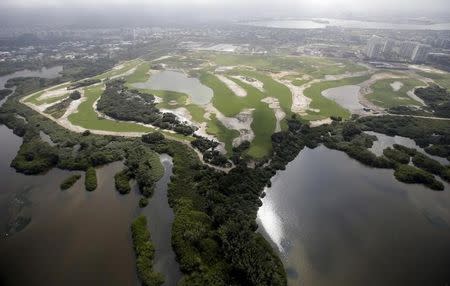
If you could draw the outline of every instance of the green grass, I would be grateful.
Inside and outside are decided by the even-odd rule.
[[[65,94],[60,96],[48,98],[40,100],[39,98],[46,92],[44,91],[43,91],[36,93],[37,94],[31,96],[25,100],[26,101],[24,102],[31,103],[38,106],[41,105],[54,103],[68,97],[69,94]]]
[[[140,64],[139,64],[136,69],[135,72],[125,78],[128,84],[138,83],[145,82],[150,78],[150,75],[148,73],[151,67],[149,62],[144,62]]]
[[[366,97],[366,98],[376,105],[386,108],[391,108],[396,106],[415,105],[421,105],[421,104],[408,96],[407,92],[411,90],[415,87],[424,85],[424,83],[418,80],[414,79],[388,79],[384,80],[381,80],[372,85],[371,88],[374,91]],[[403,83],[403,85],[401,89],[397,91],[394,91],[390,84],[397,81]]]
[[[207,73],[202,73],[200,80],[214,91],[214,96],[212,100],[214,106],[227,117],[233,117],[246,108],[256,109],[253,112],[253,121],[251,127],[255,135],[255,139],[252,141],[251,146],[248,151],[248,154],[256,158],[260,158],[263,157],[269,153],[271,149],[271,134],[274,132],[276,124],[276,119],[273,110],[269,108],[267,104],[260,101],[267,96],[266,95],[254,87],[238,80],[233,78],[229,78],[246,90],[248,96],[244,97],[238,97],[223,83],[214,75]],[[277,87],[271,86],[272,89]]]
[[[220,65],[229,66],[241,65],[250,66],[260,70],[276,72],[283,71],[296,71],[300,73],[308,74],[317,78],[321,78],[325,75],[332,75],[341,74],[347,72],[358,72],[368,70],[364,67],[353,63],[347,60],[342,59],[338,60],[320,57],[312,57],[304,56],[300,57],[288,56],[283,57],[279,56],[244,55],[219,54],[208,53],[204,53],[200,55]]]
[[[232,140],[239,136],[239,132],[236,130],[231,130],[227,128],[217,119],[216,118],[214,114],[211,115],[211,120],[208,122],[207,133],[214,135],[218,138],[218,140],[225,143],[225,148],[228,154],[231,154],[232,150]]]
[[[141,63],[141,60],[139,59],[135,59],[137,60],[134,60],[126,62],[123,63],[123,67],[119,69],[115,70],[113,69],[102,74],[101,74],[91,78],[93,79],[99,79],[101,80],[122,74],[132,69],[137,66]]]
[[[447,89],[450,90],[450,73],[440,74],[441,73],[423,72],[417,72],[418,74],[427,78],[429,78],[435,81],[435,83],[436,83],[442,87]]]
[[[194,121],[200,123],[208,121],[204,118],[205,113],[205,109],[197,105],[193,104],[188,104],[190,105],[185,106],[186,108],[190,113]]]
[[[79,105],[77,112],[70,115],[67,119],[73,124],[87,129],[96,130],[110,131],[117,132],[149,132],[154,130],[134,123],[122,122],[99,118],[93,108],[94,102],[101,96],[102,92],[102,86],[97,86],[85,89],[85,95],[87,99]]]
[[[239,73],[242,75],[254,78],[262,82],[263,83],[264,93],[267,97],[273,97],[279,99],[280,106],[289,117],[291,113],[292,101],[292,95],[288,87],[274,80],[269,76],[265,74],[257,72],[251,71],[240,71]]]
[[[308,120],[318,120],[326,118],[333,116],[339,116],[345,119],[350,117],[351,113],[347,110],[334,101],[326,98],[321,94],[325,90],[341,86],[358,84],[368,79],[368,75],[363,77],[358,77],[348,78],[340,80],[334,81],[326,81],[314,84],[309,88],[304,91],[304,95],[312,99],[310,106],[310,108],[315,109],[319,109],[319,112],[307,111],[308,115],[302,117],[305,119]]]

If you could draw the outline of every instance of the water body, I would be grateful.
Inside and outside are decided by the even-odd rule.
[[[323,96],[336,102],[343,107],[354,113],[363,110],[364,106],[360,104],[359,99],[360,87],[356,85],[345,85],[347,86],[342,86],[325,90],[322,93]]]
[[[167,203],[167,183],[171,174],[171,160],[165,156],[161,157],[167,172],[157,184],[150,206],[143,210],[137,206],[140,195],[135,187],[131,193],[124,196],[115,191],[113,176],[124,167],[122,162],[116,162],[97,169],[98,187],[95,192],[86,192],[84,188],[84,175],[70,190],[60,191],[59,184],[69,175],[83,172],[72,172],[60,170],[55,168],[43,175],[35,176],[27,176],[17,173],[9,165],[19,149],[22,139],[16,136],[6,126],[0,126],[0,176],[3,180],[0,195],[0,285],[139,285],[135,265],[135,256],[132,246],[130,227],[132,220],[142,212],[149,216],[151,232],[156,244],[156,269],[170,275],[167,281],[177,281],[180,275],[170,244],[171,210]],[[14,232],[14,228],[17,217],[23,217],[24,227]],[[171,282],[165,285],[176,285]]]
[[[323,29],[329,27],[336,27],[358,29],[372,29],[395,30],[450,30],[450,23],[428,24],[413,24],[399,23],[377,22],[353,20],[335,19],[318,19],[321,21],[314,21],[310,19],[303,20],[280,20],[262,21],[246,22],[247,25],[267,27],[278,28],[301,29]]]
[[[375,132],[370,131],[368,132],[364,132],[370,135],[376,136],[378,140],[374,141],[373,145],[370,149],[375,155],[379,156],[383,155],[383,150],[388,147],[392,147],[395,144],[399,144],[410,148],[414,148],[418,151],[439,162],[445,165],[450,164],[450,162],[445,158],[431,155],[425,152],[425,150],[417,145],[414,140],[405,137],[399,136],[390,136],[383,134]]]
[[[154,269],[159,272],[163,273],[165,277],[165,286],[175,286],[180,279],[182,275],[180,271],[179,266],[175,259],[175,254],[172,250],[170,236],[171,238],[171,228],[174,218],[173,212],[168,203],[167,194],[168,184],[173,173],[172,170],[173,166],[172,159],[168,154],[161,154],[161,161],[165,170],[164,176],[156,183],[156,190],[151,199],[148,206],[144,208],[142,213],[147,217],[153,242],[155,246],[155,252]]]
[[[285,171],[280,171],[272,179],[272,187],[267,189],[263,204],[258,213],[258,221],[261,231],[279,253],[287,270],[290,285],[445,285],[450,279],[450,187],[446,183],[446,190],[442,192],[435,192],[418,185],[408,185],[396,181],[391,170],[374,169],[366,167],[341,152],[328,149],[322,146],[313,150],[306,148],[287,167]]]
[[[179,92],[183,93],[188,94],[191,100],[194,104],[203,105],[208,103],[212,100],[213,93],[212,89],[203,85],[197,78],[190,78],[185,74],[180,72],[172,71],[162,71],[151,76],[147,82],[143,83],[137,83],[132,85],[137,88],[160,90],[165,90]]]
[[[33,77],[50,78],[54,78],[58,76],[59,76],[60,72],[62,72],[63,68],[62,66],[56,66],[49,68],[45,68],[45,67],[40,70],[24,70],[15,72],[4,76],[0,76],[0,87],[3,88],[7,81],[10,79],[18,77]]]

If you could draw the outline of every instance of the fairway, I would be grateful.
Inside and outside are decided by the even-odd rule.
[[[307,120],[318,120],[327,118],[333,116],[338,116],[345,119],[349,118],[351,114],[348,110],[344,108],[334,101],[330,99],[325,98],[322,94],[323,91],[331,88],[343,86],[348,85],[355,85],[359,84],[363,82],[369,78],[368,76],[359,77],[349,78],[344,79],[335,81],[326,81],[314,84],[308,88],[304,92],[305,96],[309,97],[312,101],[309,107],[314,110],[307,111],[308,115],[301,117]]]
[[[390,108],[398,106],[413,105],[419,106],[422,104],[407,95],[407,92],[412,90],[416,87],[425,85],[424,83],[418,80],[412,79],[389,79],[387,80],[381,80],[377,82],[370,87],[374,92],[366,96],[368,100],[369,100],[376,105],[386,108]],[[403,84],[399,90],[395,91],[391,85],[396,82]]]
[[[149,132],[154,130],[154,129],[137,124],[133,123],[123,122],[100,118],[94,110],[93,105],[95,101],[99,99],[102,93],[102,86],[98,86],[94,87],[85,89],[85,94],[86,100],[80,104],[77,111],[69,116],[68,120],[74,125],[82,127],[86,129],[95,130],[109,131],[116,132]]]

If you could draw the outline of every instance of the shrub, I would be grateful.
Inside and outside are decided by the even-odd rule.
[[[383,155],[388,158],[397,162],[404,164],[408,164],[410,160],[410,156],[407,154],[403,152],[396,149],[393,149],[389,147],[383,150]]]
[[[139,201],[139,205],[142,209],[143,208],[147,206],[149,202],[148,198],[144,196],[145,197],[142,197]]]
[[[132,238],[137,262],[137,267],[138,275],[143,285],[148,286],[156,286],[164,284],[164,279],[163,275],[157,272],[154,272],[153,267],[154,251],[155,253],[154,247],[151,241],[150,233],[147,227],[147,220],[145,216],[140,216],[135,220],[134,220],[131,226]]]
[[[397,167],[394,173],[395,178],[402,182],[409,184],[422,184],[434,190],[443,190],[444,186],[441,182],[437,181],[431,174],[423,170],[407,165],[401,165]]]
[[[127,173],[128,170],[123,170],[114,175],[115,184],[115,187],[118,192],[122,194],[128,194],[131,190],[131,188],[129,182],[130,179]]]
[[[72,187],[81,177],[81,175],[77,174],[75,175],[73,175],[67,178],[61,183],[60,188],[62,190],[66,190]]]
[[[94,191],[97,187],[97,179],[96,172],[95,168],[91,167],[89,167],[86,172],[85,179],[85,187],[87,191]]]

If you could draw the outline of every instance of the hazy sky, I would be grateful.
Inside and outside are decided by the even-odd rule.
[[[2,21],[25,20],[30,21],[45,17],[47,21],[54,19],[66,20],[77,15],[82,18],[89,17],[86,15],[96,15],[100,17],[136,17],[169,18],[178,20],[182,18],[199,19],[236,19],[260,17],[299,17],[312,16],[317,17],[324,16],[357,16],[400,15],[404,17],[410,17],[429,16],[435,14],[443,16],[450,15],[450,0],[319,0],[0,0],[0,16],[8,17]]]

